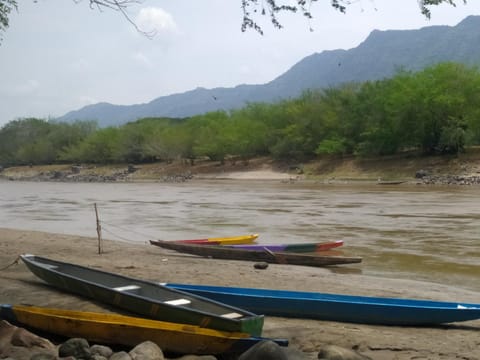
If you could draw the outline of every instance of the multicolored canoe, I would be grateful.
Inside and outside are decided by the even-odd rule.
[[[242,353],[252,346],[265,339],[261,337],[251,337],[248,333],[220,331],[193,325],[159,321],[110,313],[88,312],[42,307],[4,304],[0,306],[0,318],[8,321],[18,326],[24,326],[68,338],[77,337],[85,338],[89,341],[112,345],[135,346],[142,342],[149,340],[154,342],[165,352],[172,352],[180,354],[191,354],[202,355]],[[283,339],[270,339],[282,346],[288,346],[288,341]]]
[[[249,234],[245,235],[230,237],[220,237],[200,239],[179,240],[175,240],[175,242],[202,245],[223,245],[246,244],[250,244],[254,242],[258,238],[259,234]]]
[[[222,259],[252,261],[261,261],[270,263],[294,265],[313,266],[319,267],[346,264],[361,263],[362,257],[354,257],[336,256],[312,254],[305,254],[290,252],[273,252],[265,249],[262,251],[248,250],[216,245],[208,246],[167,241],[156,241],[150,240],[150,244],[167,249],[174,250],[180,252],[209,258]]]
[[[261,244],[249,245],[226,245],[232,248],[250,250],[263,251],[267,250],[273,252],[292,252],[296,253],[307,252],[316,252],[327,251],[332,249],[343,245],[343,240],[338,241],[321,243],[303,243],[295,244],[273,245],[265,245]]]

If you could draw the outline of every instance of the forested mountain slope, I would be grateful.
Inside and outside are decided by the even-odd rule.
[[[312,54],[296,64],[289,70],[267,84],[259,85],[240,85],[233,88],[219,88],[209,89],[199,88],[186,92],[157,98],[148,103],[128,106],[103,103],[94,104],[66,114],[57,120],[63,121],[86,120],[97,120],[100,126],[119,125],[145,117],[166,117],[181,118],[213,111],[240,108],[249,102],[273,102],[297,96],[307,89],[316,89],[335,86],[347,82],[373,80],[389,77],[398,69],[419,70],[436,63],[447,61],[452,61],[471,65],[480,63],[480,16],[469,16],[456,26],[433,26],[415,30],[400,30],[374,31],[358,47],[347,50],[335,50]]]

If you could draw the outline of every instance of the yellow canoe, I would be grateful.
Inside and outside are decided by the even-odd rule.
[[[249,234],[245,235],[230,237],[221,237],[211,238],[199,239],[179,240],[175,240],[175,242],[196,244],[199,245],[226,245],[245,244],[249,244],[254,242],[258,238],[259,234]]]
[[[135,346],[142,342],[149,340],[156,343],[164,352],[170,352],[182,354],[208,354],[241,353],[265,338],[257,337],[250,337],[248,333],[219,331],[198,326],[159,321],[110,313],[104,313],[77,311],[42,307],[4,304],[0,308],[0,318],[14,323],[65,337],[81,337],[93,342],[104,344],[128,346]],[[285,340],[274,340],[284,346],[289,343]]]

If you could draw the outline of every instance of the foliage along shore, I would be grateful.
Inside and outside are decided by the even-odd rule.
[[[414,151],[425,156],[462,154],[467,147],[480,146],[480,91],[480,71],[476,68],[454,63],[442,63],[416,73],[400,71],[392,78],[361,83],[345,84],[336,88],[307,91],[298,98],[272,103],[253,103],[239,110],[211,112],[183,119],[159,118],[145,118],[117,127],[99,128],[95,121],[81,121],[66,123],[31,118],[12,121],[0,129],[0,166],[78,163],[85,164],[147,164],[160,161],[171,162],[180,159],[193,162],[204,158],[225,163],[232,157],[245,160],[263,156],[278,160],[305,161],[309,159],[337,157],[343,158],[358,157],[401,156],[407,151]]]
[[[163,162],[136,165],[126,164],[107,165],[89,164],[36,165],[11,167],[0,170],[0,179],[14,181],[51,181],[74,182],[142,182],[182,182],[191,180],[222,179],[277,180],[292,182],[305,181],[332,183],[341,183],[359,181],[372,182],[383,181],[402,182],[423,184],[464,185],[480,185],[480,148],[471,147],[465,153],[452,156],[423,156],[415,154],[366,158],[339,156],[332,156],[300,163],[288,163],[276,161],[270,158],[261,157],[244,161],[230,161],[224,162],[204,160],[193,163],[183,161]],[[241,176],[247,174],[251,176]]]

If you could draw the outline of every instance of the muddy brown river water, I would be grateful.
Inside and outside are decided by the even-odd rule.
[[[345,245],[338,251],[347,256],[363,256],[363,263],[346,267],[331,268],[333,272],[353,272],[382,277],[390,277],[430,281],[480,291],[480,187],[402,185],[350,184],[331,185],[299,182],[291,184],[278,181],[245,181],[223,180],[219,181],[193,181],[179,184],[159,183],[94,183],[0,182],[0,217],[1,227],[96,237],[94,202],[98,207],[104,237],[113,240],[144,243],[151,239],[174,240],[259,233],[258,243],[269,244],[316,242],[343,240]]]

